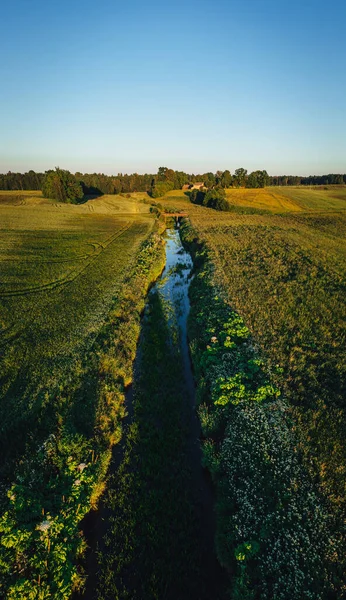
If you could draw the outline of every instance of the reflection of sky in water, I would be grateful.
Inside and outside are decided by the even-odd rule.
[[[159,293],[163,296],[163,298],[171,304],[174,309],[176,318],[182,334],[186,333],[186,322],[189,309],[188,291],[189,283],[188,277],[193,265],[191,257],[185,250],[182,245],[180,240],[179,231],[174,229],[169,229],[166,233],[166,265],[162,277],[162,282],[158,288]]]
[[[168,309],[167,314],[168,321],[172,326],[177,325],[179,329],[180,346],[183,358],[184,372],[187,387],[193,389],[193,381],[190,363],[187,335],[187,322],[190,306],[188,292],[190,281],[189,277],[193,264],[190,254],[182,246],[178,229],[168,229],[165,234],[166,242],[166,263],[165,268],[161,277],[154,288],[164,300]]]
[[[187,323],[190,307],[188,292],[189,286],[191,279],[189,278],[193,265],[192,259],[189,253],[185,251],[181,243],[179,232],[177,229],[168,229],[165,236],[166,240],[166,265],[164,271],[160,280],[154,288],[161,296],[169,306],[168,321],[172,326],[177,325],[179,329],[179,340],[183,363],[183,375],[185,382],[187,394],[193,398],[195,393],[194,382],[191,367],[187,334]]]

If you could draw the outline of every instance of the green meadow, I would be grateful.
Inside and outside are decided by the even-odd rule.
[[[346,186],[318,186],[312,189],[273,187],[255,190],[231,189],[226,191],[231,207],[230,212],[219,212],[191,204],[183,193],[172,192],[160,202],[165,206],[181,207],[188,210],[191,222],[201,240],[209,250],[215,269],[215,279],[232,306],[243,318],[262,354],[266,357],[276,380],[289,399],[296,426],[302,436],[302,450],[324,493],[335,506],[345,507],[346,454],[343,439],[346,424],[345,417],[346,369],[345,347],[346,221]],[[283,202],[285,198],[291,205],[291,211]]]
[[[17,194],[1,205],[0,252],[1,277],[0,292],[1,313],[2,377],[1,426],[5,453],[9,450],[10,442],[13,437],[13,411],[18,415],[18,425],[31,417],[36,396],[46,390],[61,386],[61,378],[68,375],[97,335],[114,298],[118,295],[130,264],[133,260],[140,244],[150,233],[153,223],[144,209],[137,213],[137,204],[124,199],[123,212],[119,201],[105,199],[90,201],[90,206],[67,206],[40,200],[30,194],[24,194],[19,204]]]
[[[14,598],[55,596],[65,598],[84,581],[75,560],[84,543],[78,532],[78,526],[83,516],[97,500],[102,490],[112,445],[120,440],[125,386],[130,382],[139,329],[139,321],[148,286],[161,269],[162,244],[147,206],[136,199],[104,196],[80,205],[65,205],[45,200],[38,193],[5,194],[1,195],[0,264],[1,273],[0,296],[1,392],[0,415],[1,472],[3,483],[0,500],[2,544],[0,585],[3,592]],[[50,531],[48,554],[45,527]]]
[[[162,271],[165,262],[162,232],[167,224],[161,213],[185,211],[189,217],[182,222],[181,237],[194,260],[188,333],[196,387],[196,409],[200,422],[203,468],[210,474],[215,498],[215,551],[219,563],[207,586],[221,573],[222,583],[217,595],[235,600],[318,600],[340,600],[345,569],[342,523],[346,505],[345,398],[346,386],[345,331],[346,247],[346,186],[323,186],[225,190],[230,211],[220,211],[190,203],[189,194],[177,189],[154,201],[146,194],[106,195],[71,206],[43,198],[39,192],[0,192],[0,347],[1,351],[0,442],[1,451],[0,594],[10,600],[82,597],[88,575],[87,597],[118,598],[209,597],[202,579],[207,576],[206,557],[214,557],[214,547],[199,552],[198,498],[192,483],[197,466],[191,460],[182,436],[190,436],[181,376],[183,366],[176,333],[156,293],[147,298],[148,289]],[[92,564],[80,526],[90,509],[106,518],[105,537],[98,535],[99,548],[91,547]],[[132,408],[126,401],[126,390],[134,377]],[[140,321],[147,301],[147,318]]]

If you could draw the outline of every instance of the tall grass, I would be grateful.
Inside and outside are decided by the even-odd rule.
[[[196,274],[191,285],[191,301],[192,309],[189,329],[192,353],[198,387],[199,412],[204,438],[204,461],[212,476],[216,487],[217,549],[220,562],[231,573],[232,589],[230,596],[233,600],[276,598],[282,600],[341,598],[343,593],[344,555],[341,541],[343,528],[339,512],[325,487],[317,484],[315,471],[311,472],[311,457],[315,449],[297,425],[297,419],[279,384],[283,382],[281,364],[271,365],[268,358],[254,342],[246,323],[230,304],[230,288],[220,276],[221,267],[210,242],[203,244],[197,230],[185,226],[182,231],[185,241],[195,253]]]
[[[111,447],[121,438],[121,420],[124,413],[124,387],[131,381],[133,360],[139,331],[139,321],[147,289],[162,267],[163,251],[160,239],[153,231],[154,220],[144,215],[88,214],[82,206],[69,210],[48,206],[5,206],[0,239],[0,263],[3,273],[0,291],[2,360],[1,423],[2,474],[1,505],[0,584],[2,596],[15,599],[46,597],[69,598],[72,589],[82,586],[83,576],[75,562],[86,546],[78,531],[78,525],[91,505],[95,505],[103,488]]]

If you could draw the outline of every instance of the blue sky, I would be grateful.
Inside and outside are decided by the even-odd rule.
[[[156,172],[159,165],[195,173],[229,168],[266,169],[271,174],[307,174],[346,171],[346,37],[345,33],[346,3],[340,0],[188,0],[169,3],[164,1],[67,0],[6,0],[1,11],[2,31],[0,41],[0,172],[48,169],[58,165],[71,171],[116,173],[121,172]]]

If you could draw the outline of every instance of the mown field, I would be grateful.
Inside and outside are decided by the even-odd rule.
[[[131,379],[131,368],[139,332],[139,319],[148,285],[162,267],[162,243],[153,230],[154,222],[147,206],[134,198],[102,197],[78,206],[64,205],[43,199],[37,193],[0,193],[0,330],[1,364],[0,431],[2,486],[0,500],[2,518],[0,526],[2,537],[0,564],[2,594],[9,598],[68,597],[73,583],[77,587],[82,580],[74,565],[75,555],[83,549],[83,542],[78,533],[78,523],[101,491],[111,445],[120,439],[120,421],[123,414],[123,389]]]
[[[227,189],[227,198],[232,208],[261,210],[276,213],[315,211],[328,211],[332,209],[341,211],[346,209],[346,188],[338,186],[317,186],[309,188],[293,187],[270,187],[262,189]]]

